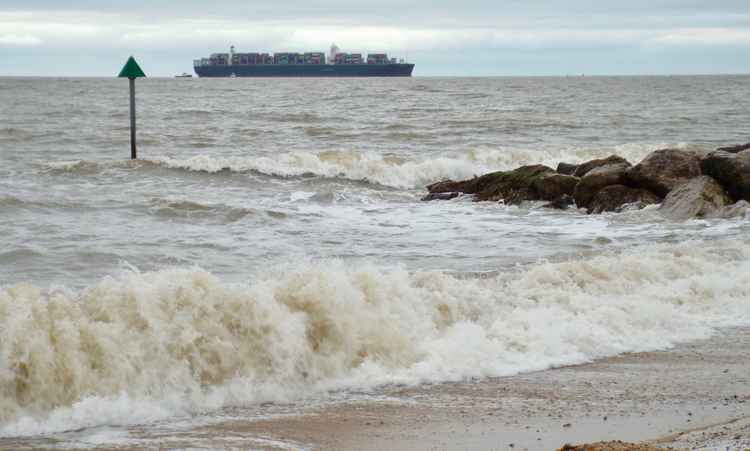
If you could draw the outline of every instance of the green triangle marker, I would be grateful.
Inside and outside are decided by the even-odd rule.
[[[131,55],[119,74],[118,77],[128,78],[133,79],[135,78],[146,77],[146,76],[138,64]]]

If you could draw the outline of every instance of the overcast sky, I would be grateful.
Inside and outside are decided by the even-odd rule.
[[[192,60],[216,52],[225,52],[232,43],[241,51],[326,51],[333,41],[344,51],[384,51],[416,63],[415,75],[522,75],[619,74],[750,73],[750,0],[398,0],[359,1],[329,0],[229,0],[212,2],[204,0],[161,1],[157,0],[96,1],[92,0],[1,0],[0,5],[0,75],[116,75],[129,55],[134,55],[149,76],[168,76],[192,70]]]

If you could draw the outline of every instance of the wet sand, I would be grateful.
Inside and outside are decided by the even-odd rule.
[[[319,407],[305,408],[269,405],[258,408],[256,421],[227,411],[226,420],[213,421],[203,426],[193,424],[183,430],[159,431],[158,427],[133,427],[121,432],[128,438],[119,445],[91,440],[98,433],[111,435],[112,431],[86,431],[63,446],[67,449],[76,449],[75,442],[99,449],[153,449],[157,448],[374,450],[554,450],[564,445],[617,440],[674,449],[750,449],[750,329],[724,330],[712,339],[682,345],[667,351],[627,354],[591,363],[508,377],[410,387],[385,387],[369,400],[335,402]],[[28,440],[0,440],[2,449],[41,449],[60,446],[60,437]],[[590,449],[627,449],[617,446]]]
[[[255,434],[305,445],[313,449],[390,450],[444,450],[477,449],[552,450],[565,444],[615,440],[646,442],[660,447],[722,449],[746,449],[750,445],[750,329],[732,329],[708,340],[683,345],[668,351],[626,354],[588,364],[490,380],[424,386],[416,388],[391,388],[384,390],[391,400],[333,406],[309,412],[302,416],[252,422],[232,422],[211,426],[214,434],[220,430]]]

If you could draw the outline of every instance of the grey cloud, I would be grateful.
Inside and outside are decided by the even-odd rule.
[[[152,66],[168,72],[187,70],[191,59],[235,44],[242,49],[267,51],[324,49],[332,40],[351,50],[382,50],[402,55],[408,51],[418,65],[417,74],[435,74],[473,70],[473,74],[499,73],[569,73],[579,66],[588,72],[619,73],[692,70],[703,62],[706,71],[733,72],[743,67],[750,71],[750,64],[735,55],[750,48],[750,1],[642,0],[620,1],[568,0],[462,0],[383,0],[364,3],[347,0],[238,1],[208,2],[204,0],[104,2],[90,0],[46,1],[3,0],[0,6],[0,48],[5,58],[0,63],[0,74],[33,73],[34,61],[83,52],[98,56],[101,74],[110,73],[109,55],[135,52],[151,59]],[[68,73],[77,73],[75,64],[56,66]],[[697,60],[686,64],[687,57]]]

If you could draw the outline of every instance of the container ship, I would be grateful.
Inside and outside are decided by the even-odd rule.
[[[335,44],[331,46],[328,56],[323,52],[292,53],[288,52],[271,54],[267,53],[237,53],[232,45],[228,53],[215,53],[206,58],[194,60],[194,71],[200,77],[409,77],[412,73],[414,64],[388,57],[386,53],[370,53],[365,59],[361,53],[342,53]]]

